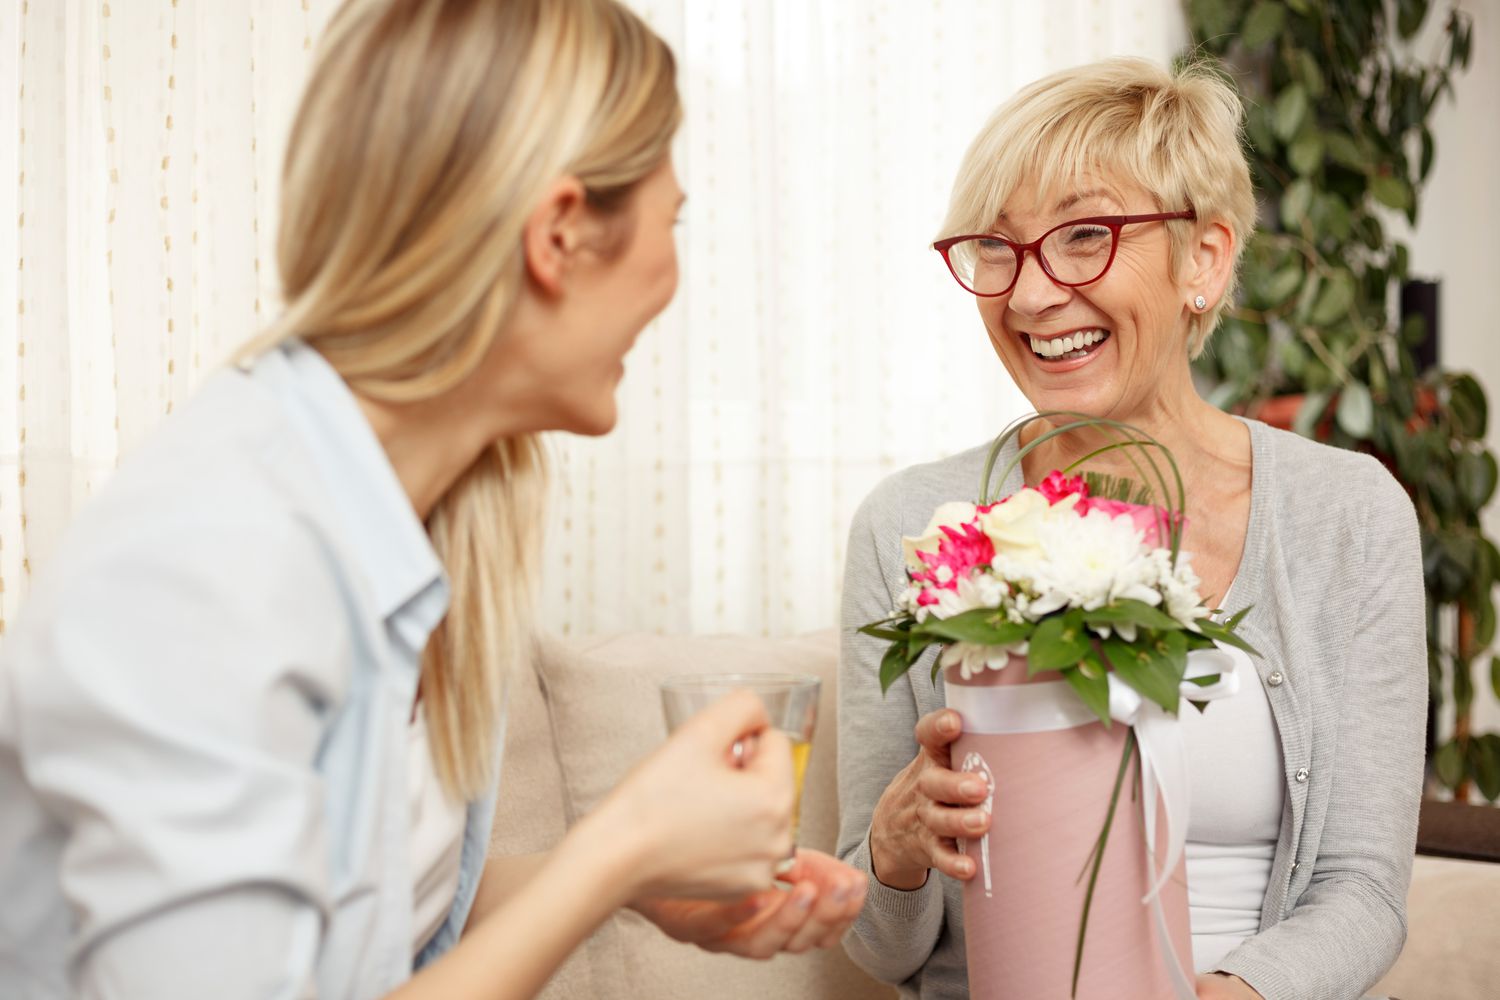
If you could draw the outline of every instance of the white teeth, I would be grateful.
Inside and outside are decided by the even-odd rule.
[[[1109,335],[1107,331],[1100,329],[1093,329],[1051,339],[1041,339],[1027,335],[1032,350],[1039,356],[1051,359],[1080,357],[1085,356],[1086,349],[1105,340]]]

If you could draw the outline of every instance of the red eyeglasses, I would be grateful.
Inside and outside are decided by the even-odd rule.
[[[1078,287],[1099,280],[1109,269],[1117,251],[1121,229],[1127,225],[1160,221],[1197,219],[1194,210],[1178,212],[1092,217],[1061,223],[1030,243],[1018,243],[993,234],[966,235],[947,238],[933,244],[960,285],[977,296],[992,297],[1006,294],[1014,288],[1027,252],[1034,254],[1043,270],[1052,281],[1065,287]]]

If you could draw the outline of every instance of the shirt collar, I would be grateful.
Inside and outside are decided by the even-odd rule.
[[[250,375],[276,392],[322,475],[339,528],[370,585],[377,612],[418,651],[447,610],[449,592],[442,565],[385,452],[346,383],[318,352],[294,339],[260,357]]]

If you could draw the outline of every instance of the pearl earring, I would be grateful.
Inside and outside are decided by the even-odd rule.
[[[1202,295],[1199,295],[1194,298],[1193,304],[1196,310],[1205,310],[1207,303],[1206,298]]]

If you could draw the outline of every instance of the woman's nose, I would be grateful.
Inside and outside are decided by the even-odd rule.
[[[1012,310],[1021,315],[1031,317],[1039,316],[1051,308],[1066,303],[1072,295],[1072,290],[1057,284],[1044,270],[1036,251],[1027,252],[1019,264],[1019,271],[1015,285],[1011,291],[1009,305]]]

